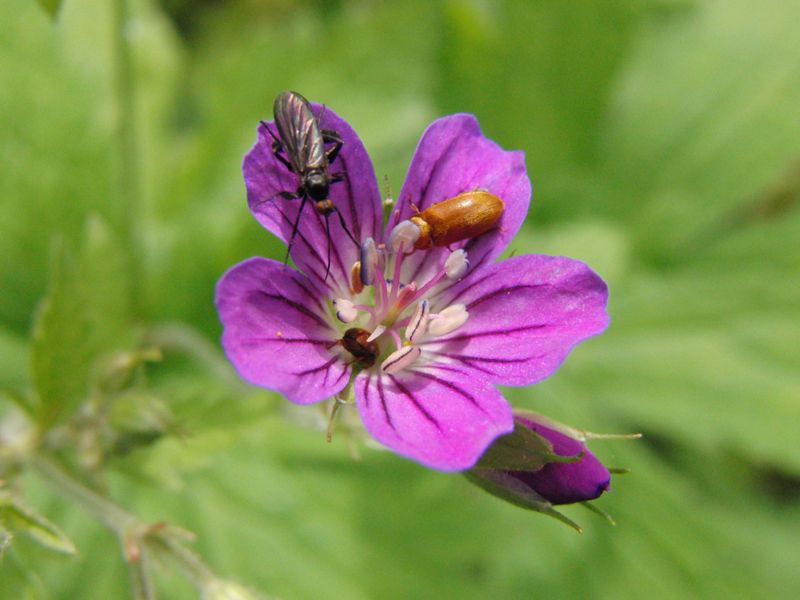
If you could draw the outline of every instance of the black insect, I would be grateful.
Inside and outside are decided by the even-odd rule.
[[[326,280],[330,269],[331,245],[329,215],[335,212],[343,229],[358,248],[358,243],[349,230],[340,212],[329,197],[330,186],[345,179],[342,173],[330,173],[329,168],[337,156],[343,144],[342,138],[336,131],[322,129],[319,120],[313,113],[310,103],[300,94],[292,91],[283,91],[276,97],[273,109],[278,136],[262,121],[274,140],[272,150],[275,157],[301,180],[296,191],[282,191],[276,195],[289,200],[301,199],[301,204],[294,221],[287,249],[286,261],[296,236],[303,209],[310,198],[316,212],[325,217],[326,232],[328,241]],[[326,144],[333,145],[326,149]]]

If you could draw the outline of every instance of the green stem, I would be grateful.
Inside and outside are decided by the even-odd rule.
[[[58,465],[49,459],[41,456],[35,456],[32,461],[33,466],[47,482],[64,496],[71,498],[80,506],[98,520],[102,522],[121,538],[139,524],[138,518],[74,479]]]
[[[116,139],[117,147],[119,200],[115,216],[117,230],[124,240],[127,251],[128,268],[130,273],[130,295],[135,317],[139,311],[141,298],[141,266],[139,262],[141,255],[141,241],[140,237],[141,207],[140,173],[138,157],[138,148],[136,136],[135,87],[129,43],[126,32],[128,24],[128,0],[114,0],[114,59],[115,97],[118,123]]]

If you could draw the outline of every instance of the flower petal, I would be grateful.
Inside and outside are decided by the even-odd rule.
[[[458,471],[472,467],[495,438],[514,429],[511,408],[499,392],[485,381],[455,367],[429,365],[414,369],[407,369],[395,375],[382,374],[371,371],[362,372],[356,380],[356,400],[364,425],[374,438],[397,453],[417,461],[429,467],[444,471]]]
[[[380,194],[371,161],[361,141],[352,128],[329,108],[314,104],[312,112],[321,117],[321,128],[336,131],[344,141],[341,150],[329,167],[330,174],[342,174],[343,181],[330,184],[330,198],[341,215],[349,231],[359,243],[371,236],[380,244],[382,240],[382,208]],[[335,295],[343,295],[350,277],[350,269],[358,257],[360,250],[343,229],[338,215],[334,213],[326,217],[318,215],[310,198],[304,207],[291,252],[292,259],[306,275]],[[243,169],[249,206],[257,220],[271,232],[287,243],[290,239],[294,223],[302,202],[300,199],[286,199],[276,195],[282,192],[296,192],[300,184],[299,176],[291,172],[275,156],[272,150],[273,139],[265,125],[259,124],[257,142],[244,158]],[[330,275],[325,278],[329,245],[326,225],[330,227]],[[267,125],[277,135],[274,123],[270,121]]]
[[[606,312],[607,290],[605,282],[582,262],[563,257],[527,255],[509,259],[493,265],[452,287],[431,300],[431,310],[439,310],[454,303],[465,304],[470,317],[466,323],[450,335],[422,343],[424,353],[480,373],[494,383],[504,385],[528,385],[540,381],[553,373],[576,344],[603,331],[607,326],[609,318]]]
[[[469,114],[456,114],[436,120],[425,131],[417,148],[387,230],[391,231],[397,223],[414,215],[413,203],[421,212],[430,205],[475,189],[487,190],[505,201],[505,210],[497,229],[469,241],[451,245],[451,250],[463,246],[468,252],[473,269],[484,263],[488,264],[502,252],[517,232],[528,212],[532,189],[526,170],[523,152],[505,150],[483,135],[475,117]],[[427,251],[415,253],[404,262],[404,271],[411,275],[408,280],[425,279],[438,269],[451,251],[445,248],[433,248]]]
[[[310,281],[300,273],[275,261],[263,258],[252,258],[231,268],[217,284],[216,303],[224,328],[222,343],[228,357],[242,377],[251,383],[280,392],[293,402],[303,404],[321,401],[341,391],[347,383],[349,367],[329,345],[340,337],[331,324],[327,308]]]

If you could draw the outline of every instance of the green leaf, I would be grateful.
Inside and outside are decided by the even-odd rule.
[[[61,5],[61,0],[37,0],[42,9],[44,9],[51,17],[55,19]]]
[[[85,309],[84,298],[77,281],[78,269],[75,257],[64,243],[57,245],[53,262],[49,292],[43,302],[34,326],[31,357],[33,380],[39,399],[39,423],[45,426],[61,420],[70,415],[87,396],[91,356],[88,341],[90,337],[89,319]]]
[[[75,255],[65,243],[56,248],[49,292],[43,303],[34,327],[32,353],[32,374],[41,405],[39,419],[43,425],[58,422],[70,416],[89,393],[98,358],[115,350],[121,350],[133,343],[130,320],[129,299],[130,295],[127,265],[117,241],[98,216],[92,216],[87,225],[84,244],[79,256]]]
[[[16,499],[5,493],[0,493],[0,522],[4,523],[12,530],[26,533],[43,546],[53,551],[65,554],[73,555],[78,551],[72,541],[55,525],[29,507],[23,505]]]
[[[612,180],[617,193],[600,204],[588,197],[594,211],[626,216],[640,253],[659,261],[690,258],[697,240],[715,234],[734,211],[749,204],[766,188],[782,178],[789,167],[797,162],[800,116],[795,108],[800,102],[800,41],[793,26],[800,18],[800,4],[783,0],[767,0],[756,5],[746,0],[732,0],[724,3],[701,2],[669,19],[653,19],[645,23],[615,91],[603,150],[607,177]]]

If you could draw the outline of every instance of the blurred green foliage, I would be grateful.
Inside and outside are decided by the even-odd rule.
[[[77,431],[102,417],[104,428],[76,452],[54,447],[93,486],[148,522],[168,521],[197,533],[195,549],[218,574],[283,598],[568,598],[797,597],[800,593],[800,458],[796,444],[800,415],[800,210],[800,36],[800,5],[792,0],[622,0],[382,3],[367,1],[130,1],[125,33],[131,50],[132,114],[122,115],[117,90],[114,2],[7,0],[0,4],[0,468],[40,528],[75,542],[77,556],[58,555],[17,531],[18,521],[0,518],[0,598],[129,598],[129,579],[116,538],[33,473],[5,461],[15,446],[16,405],[46,424],[74,417],[80,397],[113,398],[112,413],[81,412]],[[534,388],[506,390],[511,401],[574,425],[600,431],[643,431],[642,442],[595,442],[592,448],[608,465],[631,468],[598,503],[619,522],[613,528],[578,507],[565,510],[586,527],[582,537],[552,520],[500,503],[456,476],[433,473],[391,454],[363,448],[361,462],[351,460],[344,434],[330,444],[298,421],[314,421],[314,408],[291,412],[278,397],[239,385],[219,354],[213,285],[227,267],[251,255],[282,257],[283,248],[257,225],[246,209],[240,164],[277,91],[290,88],[329,105],[354,125],[396,195],[417,139],[430,119],[454,111],[476,112],[487,134],[506,148],[524,148],[535,189],[532,213],[513,250],[569,255],[586,261],[610,281],[612,325],[607,333],[577,348],[556,376]],[[136,173],[142,206],[137,247],[125,247],[120,173]],[[193,589],[170,569],[155,570],[165,598],[194,598]],[[140,307],[130,306],[130,260],[141,264]],[[129,117],[136,144],[127,156],[118,136],[120,119]],[[144,368],[135,348],[161,347],[164,361]]]

